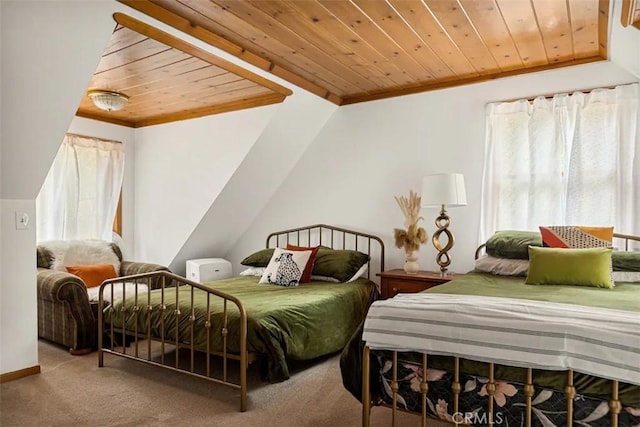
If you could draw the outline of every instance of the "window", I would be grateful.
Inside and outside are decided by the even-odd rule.
[[[640,147],[638,141],[638,83],[609,89],[598,89],[588,93],[561,94],[549,99],[540,97],[531,102],[524,100],[505,103],[494,103],[487,106],[486,138],[481,217],[480,241],[486,240],[494,231],[502,229],[537,230],[539,225],[613,225],[617,231],[629,234],[640,234],[640,222],[636,219],[640,208]]]
[[[92,238],[111,240],[124,172],[124,146],[118,142],[71,134],[67,133],[36,200],[37,228],[37,241],[56,240],[66,240]]]

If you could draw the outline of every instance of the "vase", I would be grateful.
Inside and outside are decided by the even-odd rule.
[[[417,274],[419,270],[418,255],[418,251],[410,251],[406,252],[405,256],[404,271],[408,274]]]

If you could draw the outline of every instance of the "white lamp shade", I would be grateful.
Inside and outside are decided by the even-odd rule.
[[[464,175],[456,173],[448,173],[444,174],[434,174],[423,177],[422,188],[421,207],[439,207],[443,205],[448,206],[462,206],[467,205],[466,192],[464,182]]]

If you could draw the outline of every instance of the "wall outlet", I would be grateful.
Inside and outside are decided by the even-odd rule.
[[[19,230],[27,230],[29,227],[29,215],[27,212],[21,211],[15,211],[15,221],[16,229]]]

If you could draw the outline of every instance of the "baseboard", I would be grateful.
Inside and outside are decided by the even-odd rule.
[[[0,384],[3,383],[15,380],[26,377],[32,375],[39,374],[41,371],[40,364],[32,367],[27,368],[16,371],[0,374]]]

